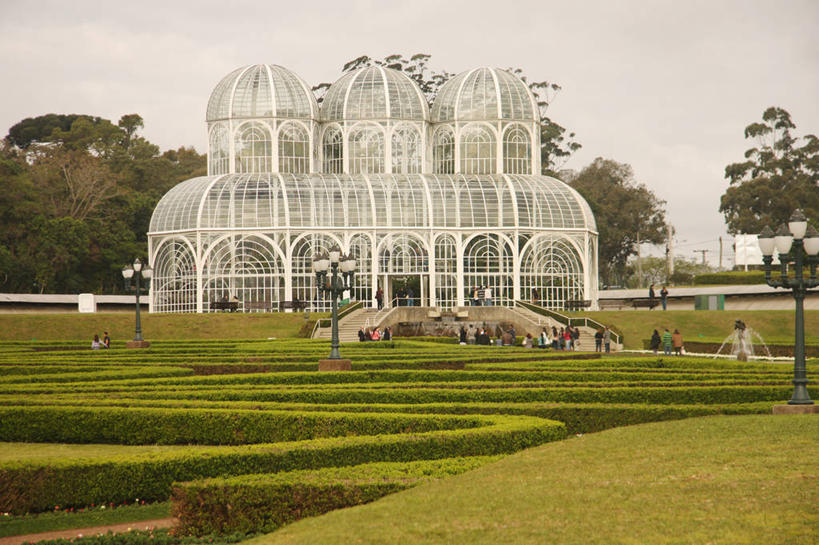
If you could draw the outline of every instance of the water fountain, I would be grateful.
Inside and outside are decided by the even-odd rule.
[[[734,331],[725,339],[714,357],[719,355],[724,347],[731,341],[731,353],[735,356],[738,361],[747,361],[749,357],[754,355],[754,347],[753,338],[756,337],[770,359],[771,356],[770,351],[760,335],[752,329],[746,325],[743,320],[735,320]]]

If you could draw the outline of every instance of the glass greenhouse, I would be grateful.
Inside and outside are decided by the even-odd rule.
[[[328,89],[320,109],[308,85],[291,71],[276,65],[253,65],[232,72],[215,87],[206,110],[209,137],[208,176],[186,180],[173,188],[158,202],[149,227],[149,259],[154,269],[151,299],[152,312],[208,312],[212,302],[238,299],[240,311],[270,311],[299,300],[313,310],[326,310],[331,302],[319,296],[312,270],[312,257],[336,245],[357,259],[357,273],[351,298],[374,307],[376,290],[381,289],[388,303],[400,288],[415,286],[415,304],[448,308],[466,305],[477,286],[490,287],[495,304],[507,305],[517,299],[537,299],[550,308],[563,308],[567,301],[597,300],[597,231],[591,210],[579,193],[557,179],[540,175],[539,115],[534,96],[519,78],[500,69],[478,68],[455,76],[441,88],[430,109],[418,85],[401,72],[377,66],[346,73]]]

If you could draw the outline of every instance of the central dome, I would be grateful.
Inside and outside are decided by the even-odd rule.
[[[358,120],[404,120],[425,121],[429,119],[428,105],[422,92],[412,79],[401,72],[380,66],[369,66],[346,74],[330,86],[324,98],[321,109],[322,120],[327,121]]]

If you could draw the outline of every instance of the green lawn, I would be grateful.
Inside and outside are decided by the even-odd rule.
[[[649,311],[621,310],[614,311],[578,312],[566,313],[571,316],[586,316],[607,325],[612,325],[624,334],[626,349],[643,349],[642,339],[649,339],[654,329],[658,329],[661,333],[667,326],[670,330],[679,329],[685,339],[693,341],[699,339],[707,340],[724,339],[732,333],[735,319],[741,319],[751,328],[760,334],[764,340],[793,344],[794,312],[785,310],[773,311],[768,310],[750,311],[669,311],[655,310]],[[819,311],[805,311],[805,325],[806,339],[810,342],[819,342]]]
[[[266,313],[249,314],[237,313],[199,314],[151,314],[141,313],[143,336],[148,340],[191,339],[265,339],[270,337],[281,338],[295,337],[305,330],[308,335],[316,319],[326,317],[327,313],[311,313],[307,322],[303,313]],[[89,346],[94,334],[102,335],[107,330],[114,341],[130,340],[134,337],[135,317],[132,312],[87,314],[69,313],[39,314],[0,314],[0,340],[88,340]]]
[[[815,416],[721,416],[625,427],[529,449],[463,475],[428,484],[365,505],[298,522],[274,533],[247,541],[247,545],[372,543],[377,544],[410,544],[479,543],[494,544],[557,543],[569,545],[618,544],[815,544],[819,529],[819,457],[819,427]]]

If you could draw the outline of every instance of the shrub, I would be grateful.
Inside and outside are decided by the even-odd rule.
[[[347,467],[297,471],[203,480],[174,484],[172,495],[172,514],[180,521],[179,528],[184,533],[197,535],[218,534],[233,532],[270,532],[284,525],[306,517],[315,516],[340,508],[367,503],[388,494],[415,486],[429,480],[462,473],[496,459],[496,457],[474,457],[403,463],[373,463]]]

